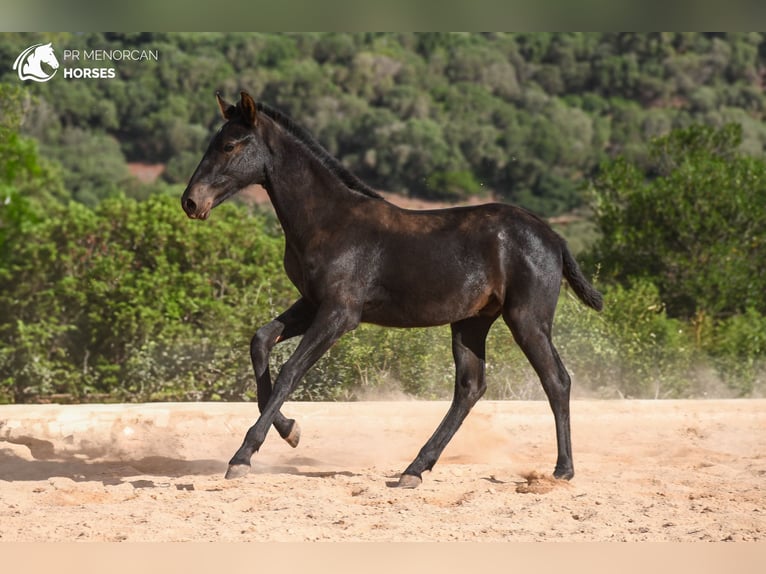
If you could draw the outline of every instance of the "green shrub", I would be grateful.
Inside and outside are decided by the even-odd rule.
[[[708,321],[702,328],[701,344],[715,366],[719,375],[728,388],[732,390],[736,396],[762,396],[766,386],[766,317],[751,307],[743,314],[734,316],[715,322]]]
[[[615,286],[605,289],[604,311],[599,315],[585,308],[566,291],[561,302],[553,333],[564,361],[577,384],[600,397],[663,398],[686,396],[690,386],[689,372],[695,356],[694,347],[683,322],[668,317],[656,286],[648,280],[638,280],[628,287]]]
[[[61,401],[252,400],[256,399],[248,344],[255,331],[298,298],[282,267],[283,241],[274,218],[230,204],[220,207],[208,222],[190,221],[181,212],[177,198],[159,194],[141,202],[119,196],[91,209],[79,204],[53,205],[46,214],[16,195],[0,206],[0,387],[0,402]],[[700,314],[690,321],[668,317],[658,287],[649,279],[637,279],[624,286],[605,286],[605,310],[599,314],[585,308],[565,287],[554,324],[554,341],[574,381],[574,396],[653,398],[705,396],[711,392],[728,396],[751,396],[763,393],[766,320],[757,310],[716,320]],[[450,399],[453,392],[454,374],[449,327],[395,330],[364,324],[340,340],[309,372],[292,397],[297,400],[345,400],[406,395],[429,399]],[[488,399],[545,399],[538,379],[501,319],[491,329],[487,343]],[[274,376],[298,343],[298,338],[276,346],[270,359]],[[710,378],[722,381],[717,388],[708,384]]]
[[[317,398],[339,400],[406,395],[428,399],[451,399],[454,376],[449,328],[445,327],[426,329],[394,329],[362,324],[359,328],[344,336],[318,364],[307,374],[304,381],[293,396],[299,400],[313,400]]]
[[[183,398],[243,397],[252,392],[243,374],[249,369],[246,344],[256,327],[270,319],[295,296],[281,268],[282,243],[266,216],[253,216],[233,205],[222,207],[209,223],[187,221],[175,197],[156,196],[142,203],[120,197],[104,201],[92,210],[76,203],[53,207],[49,215],[36,219],[29,213],[22,222],[14,221],[20,211],[13,201],[0,212],[0,228],[13,227],[13,234],[7,234],[0,250],[0,305],[7,310],[0,321],[3,349],[0,355],[0,385],[4,399],[19,402],[50,394],[69,394],[73,400],[86,400],[92,394],[123,400],[147,400],[164,397]]]

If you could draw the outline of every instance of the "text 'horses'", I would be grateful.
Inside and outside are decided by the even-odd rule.
[[[182,196],[182,207],[190,218],[206,219],[213,208],[248,185],[259,184],[266,189],[285,234],[284,268],[302,296],[286,311],[258,330],[250,343],[260,415],[229,464],[227,478],[241,477],[249,471],[251,457],[261,446],[272,423],[283,438],[296,447],[300,434],[298,424],[280,413],[280,408],[306,372],[345,333],[365,322],[394,327],[414,327],[450,324],[456,373],[454,397],[445,418],[398,480],[401,487],[419,486],[423,470],[430,470],[474,404],[485,391],[485,340],[491,325],[501,315],[538,375],[554,413],[558,452],[554,477],[568,479],[573,476],[569,408],[570,378],[551,340],[551,328],[563,275],[582,302],[599,311],[603,298],[586,280],[561,237],[539,218],[516,206],[497,204],[413,212],[393,206],[347,170],[302,129],[282,114],[242,93],[237,106],[216,97],[226,122],[214,137]],[[278,342],[303,335],[298,347],[281,368],[272,388],[268,354]]]

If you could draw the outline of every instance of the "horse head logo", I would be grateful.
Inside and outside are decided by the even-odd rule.
[[[20,80],[30,80],[38,82],[47,82],[54,76],[59,67],[59,63],[56,57],[53,49],[51,43],[45,44],[36,44],[25,49],[16,59],[13,66],[13,70],[17,71]],[[52,69],[52,72],[47,72],[42,68],[42,64],[45,64]]]

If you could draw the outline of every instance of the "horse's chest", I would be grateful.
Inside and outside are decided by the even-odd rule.
[[[288,245],[285,252],[284,265],[287,276],[296,287],[303,297],[317,304],[321,298],[322,288],[322,282],[325,269],[328,267],[328,263],[315,256],[308,255],[297,250]]]
[[[287,244],[284,257],[284,265],[285,271],[289,279],[296,287],[303,297],[309,297],[309,282],[305,272],[305,268],[298,253]]]

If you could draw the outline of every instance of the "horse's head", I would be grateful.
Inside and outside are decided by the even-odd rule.
[[[258,115],[255,102],[250,95],[243,91],[237,105],[229,104],[216,94],[220,110],[226,122],[212,139],[205,154],[194,173],[181,199],[183,209],[191,219],[206,219],[213,208],[245,187],[252,184],[263,183],[268,154],[266,149],[257,133]]]

